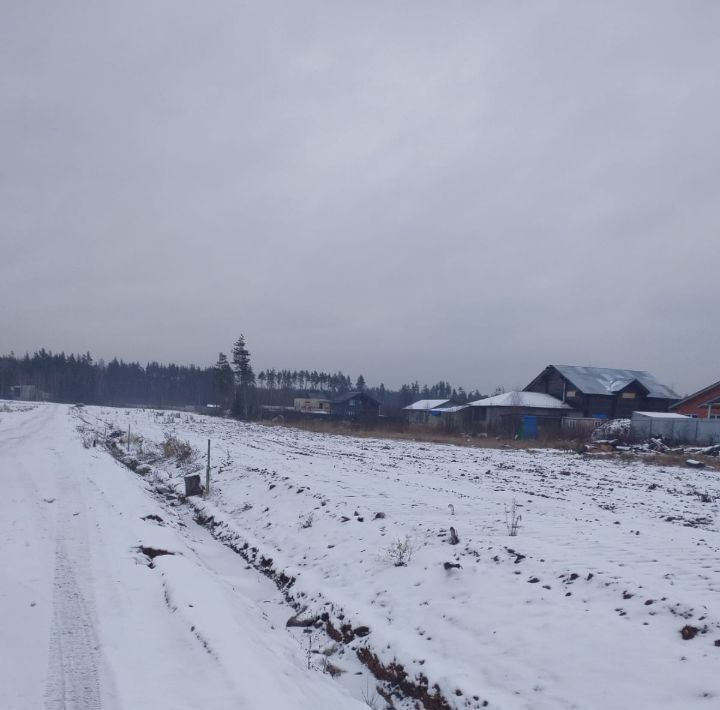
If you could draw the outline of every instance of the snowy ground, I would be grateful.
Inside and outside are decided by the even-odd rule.
[[[65,406],[0,404],[0,565],[3,571],[0,587],[0,650],[0,708],[11,710],[123,708],[251,709],[270,708],[366,708],[323,673],[308,671],[303,649],[286,631],[287,609],[274,584],[247,567],[240,557],[213,539],[181,508],[165,508],[146,483],[111,458],[102,447],[84,449],[75,418]],[[148,558],[139,547],[167,550],[175,554]]]
[[[715,708],[720,702],[720,553],[718,473],[587,458],[559,452],[478,449],[338,437],[168,412],[48,406],[0,416],[0,467],[7,490],[2,504],[2,566],[15,570],[0,592],[14,622],[3,630],[3,649],[14,649],[0,669],[0,707],[52,707],[62,676],[109,707],[344,708],[375,691],[361,671],[356,651],[375,654],[387,669],[396,660],[418,687],[437,684],[449,707],[518,709],[583,708]],[[214,520],[213,535],[240,549],[295,582],[284,590],[309,620],[325,612],[331,624],[371,630],[335,644],[325,634],[282,628],[290,613],[277,590],[191,520],[198,511]],[[158,457],[158,445],[168,434],[189,442],[201,452],[212,439],[213,482],[210,500],[173,506],[151,490],[181,488],[183,473],[204,468],[202,459],[180,465]],[[131,425],[131,455],[152,462],[143,478],[111,459],[103,448],[82,449],[81,433],[125,431]],[[81,662],[63,665],[56,645],[69,624]],[[517,537],[508,536],[505,510],[516,499],[522,519]],[[390,549],[407,541],[412,552],[406,566],[394,566]],[[178,552],[149,562],[136,548],[141,544]],[[306,667],[305,648],[315,670],[328,665],[345,672],[335,679]],[[682,628],[697,629],[694,639],[683,640]],[[457,530],[460,544],[450,545],[450,525]],[[159,703],[160,688],[174,695]],[[141,517],[159,513],[162,524]]]

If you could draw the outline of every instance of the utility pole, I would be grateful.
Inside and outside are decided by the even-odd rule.
[[[206,485],[205,496],[209,498],[210,488],[210,452],[211,440],[208,438],[207,462],[206,475]]]

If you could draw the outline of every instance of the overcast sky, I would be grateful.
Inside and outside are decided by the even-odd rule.
[[[3,1],[0,38],[0,351],[90,351],[97,357],[210,364],[244,331],[256,371],[267,367],[340,371],[388,386],[445,379],[466,388],[523,387],[549,363],[648,369],[683,394],[720,379],[720,2],[294,2],[14,2]]]

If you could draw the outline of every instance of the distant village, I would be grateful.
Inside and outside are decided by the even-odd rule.
[[[620,419],[630,420],[633,434],[640,439],[656,436],[689,443],[712,444],[720,442],[720,382],[716,382],[683,399],[648,371],[582,366],[549,365],[522,390],[506,392],[463,404],[449,399],[420,399],[403,408],[404,419],[408,424],[440,431],[521,439],[550,439],[585,437],[605,422]],[[383,417],[380,402],[365,392],[357,390],[332,399],[313,396],[295,399],[293,407],[266,407],[266,415],[282,416],[292,412],[297,416],[371,423]]]
[[[367,389],[336,393],[318,392],[296,397],[292,404],[259,404],[254,418],[287,422],[322,420],[375,428],[409,427],[451,435],[492,436],[501,438],[531,440],[558,440],[587,438],[608,422],[619,419],[630,423],[625,429],[629,436],[637,440],[655,437],[669,441],[702,445],[720,444],[720,382],[715,382],[684,398],[648,371],[584,366],[547,365],[523,390],[504,392],[472,401],[458,401],[451,398],[421,398],[395,411],[383,411],[383,404]],[[19,400],[48,400],[50,396],[35,384],[6,386],[4,394]],[[208,414],[226,414],[222,405],[208,403],[204,406],[188,405],[181,408]]]

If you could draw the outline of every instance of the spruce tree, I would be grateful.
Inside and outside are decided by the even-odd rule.
[[[255,383],[255,376],[251,365],[250,354],[246,346],[244,335],[240,334],[232,349],[232,360],[235,377],[235,395],[233,407],[233,413],[237,418],[248,419],[252,413],[254,397],[253,390]]]
[[[218,359],[214,367],[213,376],[216,403],[220,405],[225,410],[232,398],[233,386],[233,372],[226,355],[220,351]]]

